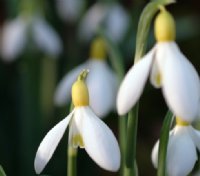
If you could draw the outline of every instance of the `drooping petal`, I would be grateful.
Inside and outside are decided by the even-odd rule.
[[[180,51],[174,42],[168,42],[164,43],[159,43],[157,46],[156,59],[159,65],[159,69],[161,70],[162,81],[163,87],[163,92],[167,103],[172,112],[183,119],[183,120],[191,122],[197,117],[198,106],[200,93],[200,86],[199,77],[194,67],[185,57]]]
[[[101,60],[91,59],[88,63],[88,67],[90,71],[90,74],[88,75],[87,82],[90,98],[90,105],[93,110],[97,116],[101,117],[105,117],[110,111],[115,109],[115,105],[117,92],[118,86],[118,82],[116,74],[109,68],[105,61]]]
[[[82,107],[76,110],[82,111],[82,117],[78,116],[79,115],[74,116],[74,118],[77,124],[77,127],[81,133],[86,152],[87,152],[92,159],[101,167],[107,170],[112,171],[116,171],[119,169],[120,163],[120,152],[118,144],[116,139],[114,135],[107,125],[96,116],[89,107]]]
[[[24,18],[20,17],[17,18],[4,24],[2,31],[1,51],[2,59],[4,59],[6,61],[12,61],[18,57],[25,45],[27,37],[26,28],[27,30],[27,24]]]
[[[151,158],[152,160],[153,165],[156,169],[158,166],[158,161],[159,147],[159,141],[160,143],[159,139],[155,144],[152,150]],[[169,134],[171,135],[169,136],[172,136],[174,132],[174,129],[172,129]]]
[[[56,56],[60,54],[62,50],[62,43],[58,35],[54,29],[41,17],[39,16],[37,17],[35,17],[33,25],[33,38],[38,48],[45,52],[46,53],[53,56]]]
[[[40,145],[37,151],[34,163],[35,170],[37,174],[40,174],[48,162],[51,158],[53,154],[65,131],[73,115],[74,111],[72,111],[68,116],[61,121],[48,132],[40,144]]]
[[[87,63],[84,63],[72,70],[67,74],[62,79],[58,85],[56,89],[54,97],[54,101],[57,106],[61,106],[68,102],[70,100],[71,94],[71,89],[72,85],[76,79],[79,74],[83,69],[87,69]]]
[[[159,141],[157,141],[154,146],[152,150],[151,158],[152,160],[153,165],[156,169],[158,166],[158,159],[159,145]]]
[[[77,21],[81,14],[83,9],[84,9],[85,3],[85,1],[83,0],[56,0],[56,5],[58,14],[59,14],[62,19],[67,21],[69,22],[73,22]]]
[[[190,129],[190,134],[193,140],[193,141],[195,144],[198,150],[200,151],[200,131],[195,129],[192,127]]]
[[[153,60],[154,51],[154,47],[152,50],[139,61],[134,65],[132,67],[128,72],[125,77],[120,86],[117,98],[117,109],[119,114],[121,115],[125,114],[133,107],[140,97],[142,93],[147,79],[150,71]]]
[[[116,42],[120,42],[123,38],[125,34],[127,31],[128,27],[130,23],[130,18],[128,14],[124,8],[118,3],[114,3],[109,6],[109,11],[107,16],[105,20],[106,30],[107,36],[109,36],[112,40]]]
[[[167,171],[168,175],[173,176],[187,176],[192,170],[197,160],[197,154],[195,145],[192,139],[188,130],[188,127],[176,126],[175,129],[174,134],[170,136],[169,140],[167,158]]]
[[[78,31],[80,39],[82,39],[84,41],[88,41],[95,35],[96,31],[101,24],[108,11],[109,8],[104,4],[102,3],[95,3],[87,12],[83,17],[80,23]]]

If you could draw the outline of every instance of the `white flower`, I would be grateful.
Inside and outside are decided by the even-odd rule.
[[[69,22],[73,22],[77,20],[80,16],[85,5],[85,0],[56,0],[56,5],[58,13],[62,19],[67,21]]]
[[[1,48],[1,52],[2,58],[6,61],[12,61],[16,59],[23,51],[28,43],[28,38],[30,32],[37,48],[50,55],[56,56],[57,55],[61,52],[62,48],[61,40],[57,34],[41,16],[36,15],[32,17],[19,16],[15,19],[11,21],[7,22],[3,25],[2,33]]]
[[[171,27],[168,34],[162,33],[157,37],[158,42],[152,50],[148,53],[129,70],[122,83],[118,93],[117,102],[117,108],[119,114],[124,114],[128,112],[131,108],[137,102],[140,97],[142,93],[149,74],[150,74],[150,80],[152,84],[156,89],[161,87],[167,104],[171,111],[178,116],[182,117],[186,121],[192,122],[197,116],[199,106],[200,92],[200,82],[198,74],[194,67],[181,52],[176,44],[173,40],[173,33]],[[169,42],[165,37],[169,37]],[[166,25],[161,26],[161,27],[165,26],[166,29]],[[159,31],[163,32],[163,29]]]
[[[196,150],[200,151],[200,132],[196,130],[190,125],[183,126],[179,125],[176,125],[175,127],[170,133],[167,151],[166,167],[167,171],[167,175],[172,176],[187,176],[192,170],[197,160],[198,155]],[[158,156],[159,140],[155,145],[152,152],[152,161],[155,167],[157,168],[158,164]]]
[[[98,116],[103,117],[107,115],[110,111],[115,109],[115,105],[118,86],[118,82],[116,74],[110,69],[105,60],[101,60],[93,58],[87,61],[74,69],[71,72],[67,73],[58,85],[54,96],[55,104],[59,106],[63,105],[70,101],[70,93],[71,87],[74,81],[75,81],[81,70],[85,69],[89,69],[91,74],[89,74],[87,80],[86,80],[90,94],[90,105],[93,110]]]
[[[88,88],[91,96],[90,97],[90,105],[93,110],[98,116],[103,117],[107,115],[111,110],[115,109],[115,105],[116,97],[118,86],[118,80],[116,74],[110,69],[105,60],[106,56],[106,49],[105,42],[100,38],[95,38],[91,45],[90,54],[90,59],[76,68],[74,69],[70,72],[62,79],[57,88],[55,94],[55,101],[56,105],[63,105],[70,101],[70,93],[71,87],[76,78],[82,69],[89,69],[91,74],[88,75],[87,82]]]
[[[84,71],[73,85],[72,90],[72,97],[73,103],[75,107],[73,111],[65,118],[61,121],[49,131],[41,143],[36,154],[34,165],[37,174],[41,173],[44,168],[52,156],[66,129],[69,124],[69,145],[76,147],[80,146],[81,148],[85,148],[86,151],[93,160],[101,167],[107,170],[112,171],[118,171],[120,164],[120,152],[118,144],[116,139],[112,132],[104,122],[99,119],[92,111],[89,106],[89,96],[87,88],[82,78],[84,73]]]
[[[97,30],[100,26],[105,25],[105,30],[107,34],[112,40],[116,42],[120,42],[123,38],[125,34],[127,31],[130,21],[130,17],[124,8],[118,3],[109,3],[111,4],[104,3],[100,3],[98,2],[93,5],[82,18],[79,28],[79,35],[82,40],[89,41],[96,34]]]

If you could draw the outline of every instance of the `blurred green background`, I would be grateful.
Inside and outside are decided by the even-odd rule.
[[[54,105],[53,100],[54,93],[56,86],[66,72],[87,60],[89,51],[90,41],[83,41],[79,38],[77,33],[82,16],[86,13],[89,8],[97,2],[90,0],[85,0],[85,7],[80,17],[75,22],[70,22],[63,20],[59,17],[56,5],[56,0],[43,1],[26,0],[22,1],[18,0],[0,0],[0,32],[5,23],[9,20],[13,19],[20,14],[20,4],[25,2],[30,3],[35,2],[38,6],[42,8],[45,18],[58,34],[62,41],[63,49],[56,59],[39,50],[29,41],[22,53],[14,61],[8,62],[0,56],[0,162],[8,176],[29,176],[36,175],[33,166],[35,154],[40,143],[47,131],[68,114],[69,110],[69,105],[59,108]],[[150,157],[152,148],[156,140],[158,139],[163,118],[167,111],[167,107],[164,101],[160,90],[156,90],[149,83],[141,99],[139,114],[139,125],[137,151],[137,157],[140,176],[155,176],[155,170],[152,165]],[[177,42],[181,50],[194,65],[200,74],[200,63],[199,59],[200,43],[200,2],[196,0],[179,0],[176,4],[170,5],[168,8],[175,18],[177,23]],[[126,10],[131,17],[131,21],[125,37],[118,45],[123,56],[126,70],[132,66],[135,47],[135,41],[138,19],[144,7],[149,1],[131,0],[118,1]],[[66,159],[67,147],[67,132],[64,137],[51,160],[43,172],[47,175],[66,175],[66,169],[67,163]],[[103,170],[96,165],[89,157],[84,150],[79,150],[78,157],[78,175],[85,176],[93,175],[100,176],[118,175],[118,173],[111,173]],[[105,121],[114,132],[118,137],[118,121],[116,112],[111,112]],[[153,35],[153,31],[151,29],[148,42],[148,50],[154,45],[155,41]]]

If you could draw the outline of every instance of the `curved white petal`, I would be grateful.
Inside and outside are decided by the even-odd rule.
[[[105,61],[100,60],[90,59],[88,63],[88,67],[90,71],[90,73],[88,76],[87,80],[88,90],[89,88],[90,105],[93,110],[97,116],[101,117],[105,117],[110,111],[115,109],[115,105],[117,92],[118,86],[118,82],[116,74],[111,70]]]
[[[151,157],[153,165],[156,169],[158,166],[158,160],[159,146],[159,141],[160,143],[159,139],[155,144],[152,150],[152,151]],[[172,136],[174,132],[174,129],[172,129],[169,134],[171,135],[169,136]]]
[[[116,139],[114,135],[107,125],[96,116],[89,107],[83,107],[81,108],[77,108],[77,110],[82,111],[82,117],[77,116],[73,117],[76,119],[77,127],[81,133],[86,151],[93,160],[101,167],[107,170],[112,171],[116,171],[119,169],[120,163],[120,152],[118,144]]]
[[[87,12],[83,17],[80,23],[78,31],[79,38],[85,41],[89,41],[94,35],[97,29],[100,25],[105,17],[108,11],[108,7],[105,4],[101,3],[95,3]]]
[[[140,97],[142,93],[147,79],[150,71],[151,67],[153,61],[154,49],[153,49],[139,61],[134,65],[132,67],[128,72],[125,77],[120,86],[117,98],[117,109],[119,114],[121,115],[125,114],[133,107]]]
[[[56,32],[42,17],[38,16],[39,17],[35,17],[33,24],[33,38],[38,48],[39,48],[43,51],[50,55],[56,56],[60,54],[62,50],[62,43],[60,39],[60,38]]]
[[[67,21],[70,22],[75,22],[80,16],[85,5],[85,1],[83,0],[56,0],[56,5],[58,14],[59,14],[62,19]]]
[[[194,67],[185,57],[180,51],[174,42],[167,42],[165,43],[161,43],[157,45],[156,60],[158,61],[161,72],[162,77],[163,91],[166,101],[170,109],[178,116],[182,118],[187,121],[193,121],[197,117],[197,113],[200,93],[200,86],[199,77]]]
[[[153,165],[156,169],[158,166],[158,157],[159,145],[159,141],[157,141],[154,146],[152,150],[151,158],[152,160]]]
[[[61,121],[48,132],[40,144],[40,145],[37,151],[34,163],[35,170],[37,174],[40,174],[48,162],[51,158],[53,154],[65,131],[73,115],[74,111],[72,111],[68,116]]]
[[[176,126],[174,132],[174,134],[170,136],[169,140],[167,158],[167,171],[168,175],[173,176],[187,176],[192,170],[197,160],[197,155],[196,148],[192,139],[190,135],[189,129],[188,127]]]
[[[56,89],[54,97],[54,101],[57,106],[61,106],[68,102],[70,100],[71,94],[71,89],[72,85],[77,78],[77,77],[83,69],[87,69],[88,68],[87,63],[84,63],[72,70],[67,74],[62,79],[58,85]]]
[[[108,36],[111,37],[112,40],[116,42],[120,42],[123,38],[125,34],[127,31],[128,27],[130,23],[130,18],[128,14],[124,8],[118,3],[113,3],[115,4],[111,4],[109,10],[108,14],[105,20],[106,30]]]
[[[192,127],[191,126],[190,134],[195,144],[199,151],[200,151],[200,131],[195,129]]]
[[[17,58],[20,53],[21,53],[23,48],[24,48],[27,38],[27,30],[27,23],[23,17],[19,17],[15,19],[4,24],[2,31],[1,51],[2,57],[5,61],[12,61]]]

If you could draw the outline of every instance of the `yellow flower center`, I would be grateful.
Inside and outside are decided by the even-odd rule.
[[[157,16],[155,20],[154,29],[156,40],[159,42],[174,41],[175,39],[175,23],[174,19],[170,13],[168,12],[163,8],[162,8],[160,12]]]
[[[103,60],[106,59],[106,47],[105,43],[103,39],[99,37],[100,38],[97,38],[92,42],[90,50],[90,58],[93,59]]]
[[[79,146],[80,148],[84,148],[84,143],[81,135],[79,134],[75,135],[74,135],[72,139],[72,144],[75,146]]]
[[[88,106],[89,104],[89,96],[88,89],[85,83],[85,79],[88,73],[87,69],[86,71],[85,69],[79,76],[76,82],[73,84],[72,89],[72,100],[75,107],[82,106]]]
[[[188,122],[183,120],[179,117],[176,117],[176,125],[183,126],[189,126],[191,124]]]

